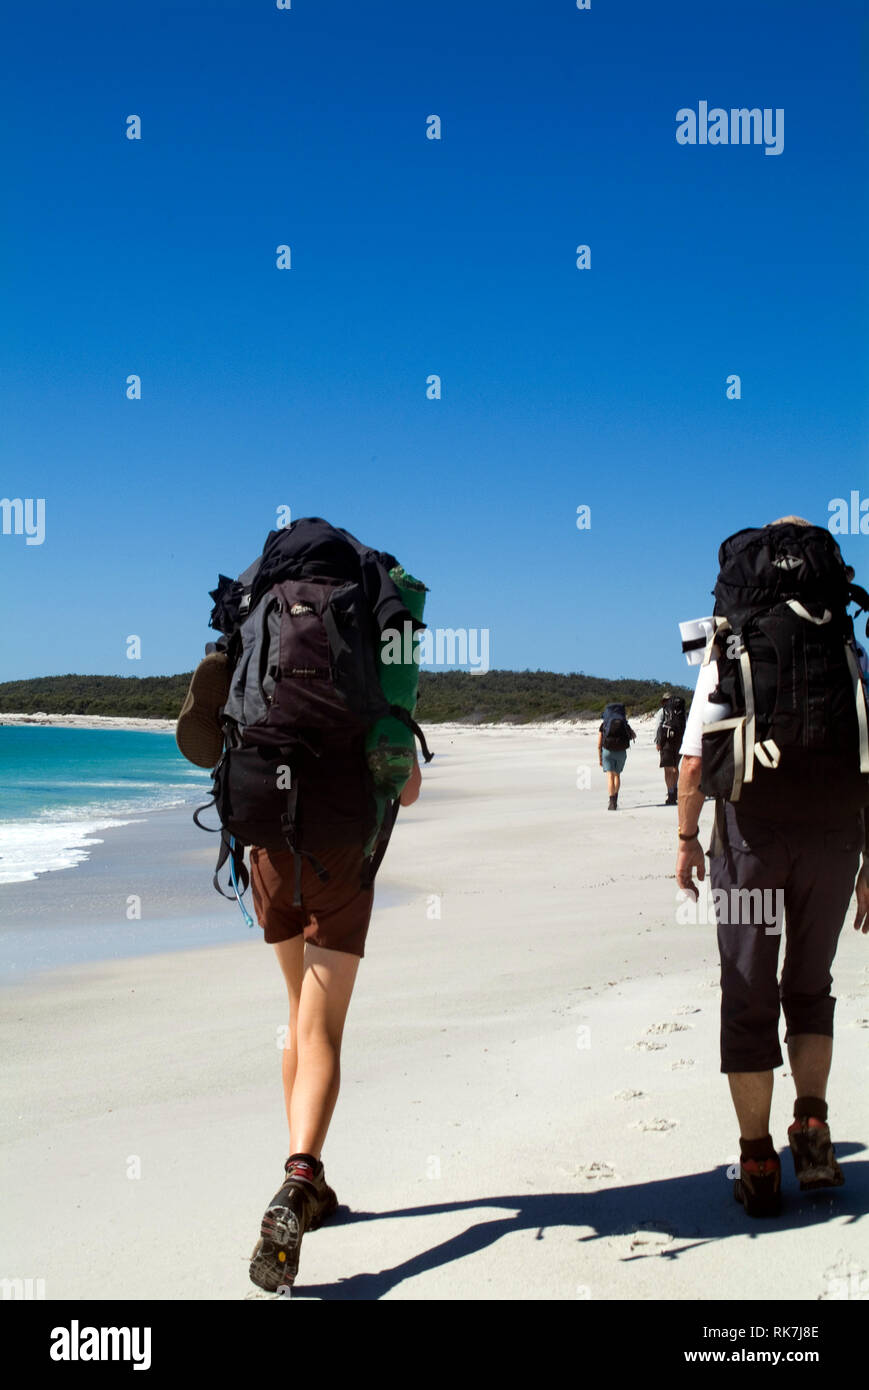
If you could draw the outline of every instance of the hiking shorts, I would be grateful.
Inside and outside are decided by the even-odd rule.
[[[668,768],[678,768],[680,760],[680,755],[679,751],[680,741],[671,745],[669,744],[662,745],[659,751],[660,755],[659,767],[663,769]]]
[[[802,1034],[833,1035],[834,998],[831,994],[831,967],[855,882],[864,837],[862,817],[858,814],[837,826],[785,825],[749,816],[728,802],[723,808],[721,852],[710,858],[710,877],[716,912],[721,971],[721,1072],[762,1072],[782,1065],[778,1016],[784,1012],[787,1037]],[[784,964],[778,980],[778,954],[782,934],[786,941]]]
[[[363,957],[374,897],[374,886],[362,887],[363,857],[361,848],[344,848],[321,852],[318,858],[330,876],[325,883],[321,882],[307,858],[301,861],[302,907],[293,905],[295,882],[294,858],[290,850],[273,851],[252,847],[250,852],[252,896],[257,917],[267,944],[276,944],[301,935],[314,945]]]
[[[626,762],[627,754],[627,750],[610,750],[602,747],[602,768],[604,772],[616,773],[620,774],[623,770]]]

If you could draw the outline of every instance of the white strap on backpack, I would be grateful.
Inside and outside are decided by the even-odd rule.
[[[867,705],[865,688],[858,660],[852,644],[846,640],[846,656],[854,689],[856,709],[858,723],[861,773],[869,773],[869,718],[867,718]]]
[[[789,600],[787,606],[791,608],[797,615],[807,621],[819,626],[828,624],[832,619],[832,613],[825,608],[823,616],[819,617],[815,616],[809,612],[801,602],[797,600]]]

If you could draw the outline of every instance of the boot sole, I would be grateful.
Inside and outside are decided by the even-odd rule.
[[[298,1213],[285,1206],[268,1208],[261,1223],[260,1239],[252,1255],[249,1276],[253,1283],[269,1292],[290,1291],[297,1277],[302,1239],[304,1232],[316,1230],[336,1212],[338,1203],[334,1192],[330,1190],[330,1197],[309,1225],[303,1229]]]
[[[843,1186],[845,1182],[844,1174],[833,1156],[833,1163],[815,1163],[805,1162],[799,1151],[791,1147],[794,1169],[801,1191],[812,1191],[827,1188],[834,1188]]]
[[[203,660],[192,676],[189,689],[176,723],[176,743],[183,756],[196,766],[213,769],[220,758],[223,747],[223,733],[218,720],[218,712],[228,699],[231,679],[228,660],[212,656]]]
[[[734,1198],[743,1208],[748,1216],[760,1218],[778,1216],[781,1212],[781,1194],[765,1199],[760,1199],[748,1197],[740,1180],[736,1179],[734,1183]]]
[[[845,1181],[843,1173],[837,1172],[826,1166],[817,1166],[809,1169],[804,1169],[802,1173],[797,1174],[801,1191],[810,1191],[828,1188],[834,1188],[843,1186]]]
[[[252,1282],[266,1291],[274,1293],[285,1287],[291,1289],[297,1276],[303,1231],[298,1215],[289,1208],[277,1207],[268,1210],[262,1220],[260,1238],[252,1256],[249,1273]]]

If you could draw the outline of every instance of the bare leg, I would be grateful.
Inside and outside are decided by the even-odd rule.
[[[290,1125],[291,1102],[297,1065],[297,1024],[304,966],[304,938],[300,935],[288,941],[275,944],[275,952],[287,985],[289,1000],[289,1027],[282,1055],[282,1078],[288,1126]],[[290,1152],[294,1152],[292,1141],[292,1132],[290,1138]]]
[[[773,1090],[773,1070],[760,1072],[728,1073],[728,1079],[732,1098],[740,1128],[740,1136],[745,1139],[763,1139],[769,1132],[770,1113]]]
[[[822,1099],[826,1099],[826,1088],[831,1066],[833,1039],[826,1035],[805,1034],[789,1037],[787,1046],[797,1097],[813,1096]]]
[[[289,1119],[291,1152],[303,1152],[319,1159],[337,1099],[340,1085],[340,1055],[344,1024],[359,964],[357,956],[308,944],[305,948],[304,966],[296,1025],[297,1060],[289,1100]]]
[[[678,779],[678,768],[668,767],[664,769],[666,787],[669,792],[676,788]]]

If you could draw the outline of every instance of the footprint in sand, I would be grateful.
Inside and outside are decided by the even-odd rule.
[[[695,1060],[691,1058],[681,1058],[671,1064],[671,1070],[690,1068],[695,1065]]]
[[[641,1040],[631,1045],[631,1050],[653,1051],[665,1049],[668,1044],[661,1042],[653,1042]]]
[[[686,1015],[698,1013],[702,1011],[699,1007],[691,1006],[686,1004],[678,1007],[673,1011],[678,1015]]]
[[[676,1122],[661,1118],[637,1121],[635,1127],[645,1132],[666,1132],[678,1126]]]
[[[655,1024],[651,1026],[646,1030],[647,1034],[666,1034],[684,1031],[688,1031],[693,1025],[684,1024],[668,1021]]]
[[[590,1180],[598,1180],[611,1178],[615,1176],[615,1171],[612,1165],[603,1161],[593,1161],[575,1170],[575,1175]]]
[[[842,1250],[837,1253],[836,1263],[824,1270],[824,1291],[818,1296],[819,1300],[846,1300],[869,1301],[869,1275],[864,1267]]]
[[[613,1094],[613,1098],[617,1100],[626,1101],[637,1099],[645,1098],[646,1094],[643,1091],[635,1089],[628,1089]]]
[[[647,1226],[641,1225],[632,1235],[630,1239],[630,1251],[645,1250],[651,1253],[671,1244],[674,1238],[669,1232],[655,1228],[652,1222]]]
[[[855,1026],[863,1028],[869,1028],[869,1018],[860,1018],[855,1021]]]

